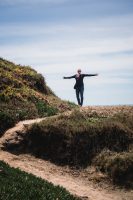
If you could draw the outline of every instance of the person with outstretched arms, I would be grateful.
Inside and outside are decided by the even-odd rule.
[[[78,73],[72,76],[67,77],[63,77],[64,79],[68,79],[75,78],[76,82],[74,86],[74,88],[76,92],[76,96],[78,103],[78,105],[82,106],[83,105],[84,95],[83,97],[84,91],[84,84],[83,80],[85,76],[86,77],[97,76],[99,74],[83,74],[81,73],[81,69],[78,69],[77,72]]]

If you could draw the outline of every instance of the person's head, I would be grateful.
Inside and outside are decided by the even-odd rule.
[[[81,74],[81,69],[79,69],[77,70],[78,74]]]

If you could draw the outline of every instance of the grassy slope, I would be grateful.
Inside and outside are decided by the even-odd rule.
[[[114,110],[111,108],[100,110],[94,110],[89,109],[80,111],[77,109],[69,115],[63,114],[54,118],[49,118],[38,124],[34,124],[28,131],[28,134],[24,135],[23,143],[19,145],[20,153],[29,152],[37,156],[42,158],[49,159],[54,162],[60,164],[76,165],[78,167],[86,167],[92,163],[100,169],[108,174],[114,182],[121,184],[132,185],[133,177],[131,174],[133,167],[132,145],[133,137],[133,119],[133,107],[114,107]],[[10,146],[8,143],[8,147],[10,151]],[[123,181],[121,180],[123,176]]]
[[[56,199],[65,200],[76,200],[77,198],[69,194],[64,188],[57,186],[53,186],[53,184],[47,182],[30,174],[23,172],[18,169],[15,169],[10,167],[6,164],[4,162],[0,161],[0,199],[3,200],[19,200],[17,199],[26,200],[36,199],[39,200],[58,200]]]
[[[46,84],[44,77],[40,74],[39,74],[29,66],[21,66],[0,58],[0,134],[1,134],[8,128],[12,126],[18,121],[26,119],[35,118],[54,115],[59,112],[61,112],[68,109],[69,110],[73,106],[69,103],[63,101],[56,97],[51,90]]]

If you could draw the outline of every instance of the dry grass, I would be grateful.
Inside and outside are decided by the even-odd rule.
[[[118,117],[116,119],[116,113],[115,114],[109,111],[111,113],[105,116],[99,114],[99,112],[93,111],[89,109],[85,108],[85,113],[82,108],[81,111],[77,109],[70,113],[65,113],[55,117],[51,117],[38,124],[34,124],[28,131],[23,140],[23,144],[20,144],[22,152],[27,151],[37,156],[45,158],[53,161],[59,164],[66,164],[80,166],[86,166],[92,162],[93,158],[99,154],[105,148],[115,152],[119,152],[128,151],[132,143],[133,132],[129,125],[128,127],[126,122],[122,124]],[[132,107],[125,108],[124,110],[132,111]],[[120,115],[121,111],[121,107],[116,111]],[[127,115],[132,115],[131,112],[127,112]],[[10,149],[10,145],[8,145],[8,149]]]
[[[120,153],[112,152],[107,150],[103,150],[94,160],[94,165],[95,165],[103,172],[109,175],[109,176],[115,184],[124,185],[125,185],[128,187],[133,187],[133,151],[129,152],[124,152]]]

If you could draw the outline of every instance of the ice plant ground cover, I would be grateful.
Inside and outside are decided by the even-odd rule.
[[[38,178],[32,175],[11,167],[5,163],[1,161],[0,162],[0,199],[3,200],[15,200],[19,199],[28,200],[32,199],[45,200],[55,200],[59,199],[66,200],[78,200],[78,198],[74,197],[67,192],[64,188],[57,186],[53,186],[53,184],[47,182],[40,178]]]

